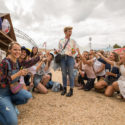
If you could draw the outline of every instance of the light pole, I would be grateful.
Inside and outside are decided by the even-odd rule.
[[[89,37],[90,44],[89,42],[90,46],[90,51],[92,48],[92,43],[91,45],[92,37]]]

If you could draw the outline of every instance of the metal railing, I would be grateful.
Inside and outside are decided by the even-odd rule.
[[[34,46],[38,47],[38,46],[34,40],[25,33],[22,31],[16,28],[14,28],[14,29],[16,36],[17,37],[18,37],[28,42]]]

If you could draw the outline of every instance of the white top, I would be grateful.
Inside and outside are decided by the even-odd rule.
[[[20,76],[20,84],[25,84],[24,80],[24,76]]]
[[[33,75],[37,73],[36,72],[37,64],[35,65],[31,66],[33,67],[28,68],[28,71],[32,73]]]
[[[120,68],[121,75],[119,79],[120,80],[124,80],[125,82],[125,66],[123,65],[121,65]]]
[[[124,65],[120,65],[120,69],[121,75],[117,82],[118,82],[119,87],[120,91],[120,92],[125,99],[125,66]]]
[[[93,67],[95,72],[98,72],[103,64],[99,61],[96,59],[94,62],[94,63]],[[105,69],[101,72],[96,74],[96,76],[104,76],[105,74]]]

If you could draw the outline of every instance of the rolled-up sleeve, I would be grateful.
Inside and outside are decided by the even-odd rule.
[[[61,39],[58,44],[58,50],[61,51],[62,49]]]
[[[38,55],[37,57],[30,59],[32,60],[26,61],[22,61],[20,64],[20,66],[27,68],[28,68],[36,64],[40,59],[40,57]]]

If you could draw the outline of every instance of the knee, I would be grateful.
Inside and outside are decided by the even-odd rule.
[[[48,92],[47,88],[46,90],[40,91],[41,94],[47,94]]]
[[[48,92],[47,88],[45,91],[44,89],[44,94],[47,94]]]
[[[68,72],[68,74],[70,79],[74,79],[75,77],[73,71],[72,72]]]
[[[94,85],[94,88],[97,88],[98,86],[96,82]]]
[[[31,93],[27,91],[27,93],[25,97],[27,98],[25,99],[29,99],[32,98],[32,94]]]
[[[17,118],[13,118],[11,119],[7,119],[7,121],[6,125],[18,125],[18,121]]]
[[[49,82],[50,78],[51,79],[50,75],[48,75],[45,77],[45,81],[48,82]]]
[[[62,71],[62,75],[63,77],[67,77],[67,73]]]
[[[103,89],[106,85],[107,87],[107,83],[103,82],[105,81],[102,81],[95,83],[95,88],[98,89]]]
[[[117,82],[113,82],[112,86],[113,86],[114,89],[116,89],[118,85],[118,83]]]
[[[110,97],[113,95],[109,92],[105,92],[105,96]]]
[[[22,98],[22,101],[24,101],[23,104],[25,104],[29,101],[28,100],[32,98],[32,94],[31,93],[27,91]]]
[[[98,82],[94,84],[94,88],[99,89],[100,87],[100,83]]]
[[[112,86],[110,86],[106,89],[105,94],[105,96],[110,97],[113,95],[114,90]]]

